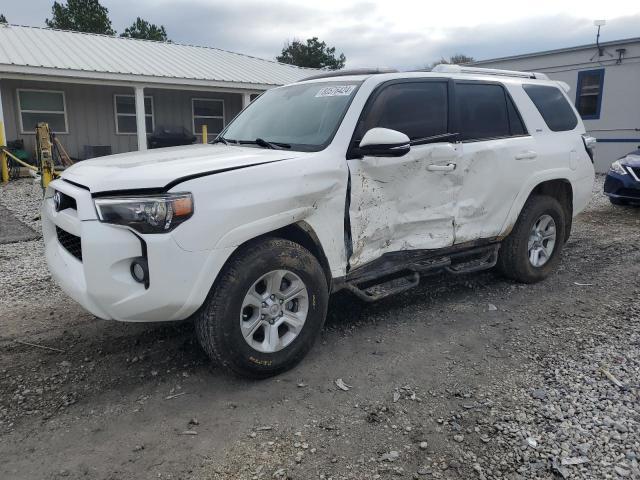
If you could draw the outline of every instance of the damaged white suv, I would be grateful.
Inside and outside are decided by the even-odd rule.
[[[270,376],[292,367],[308,352],[323,325],[330,293],[345,288],[367,302],[417,286],[421,275],[444,270],[455,274],[496,267],[503,274],[520,282],[536,282],[548,276],[558,264],[561,251],[569,235],[573,217],[588,204],[593,184],[592,143],[566,94],[568,87],[538,74],[439,65],[431,72],[335,72],[267,91],[237,116],[211,145],[196,145],[117,155],[77,163],[49,186],[42,210],[47,263],[54,278],[70,296],[99,318],[141,322],[193,319],[201,345],[212,359],[239,374],[256,377]]]

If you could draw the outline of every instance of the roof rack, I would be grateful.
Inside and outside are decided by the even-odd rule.
[[[395,69],[385,68],[360,68],[356,69],[352,69],[329,71],[307,77],[298,81],[302,81],[326,78],[346,76],[361,75],[368,75],[390,73],[396,73],[399,71]]]
[[[459,73],[480,74],[513,77],[547,80],[550,78],[546,74],[537,72],[527,72],[508,70],[474,67],[464,65],[444,64],[440,64],[433,67],[432,72],[445,73]]]

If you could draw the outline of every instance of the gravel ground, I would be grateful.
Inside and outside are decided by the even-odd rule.
[[[558,272],[539,285],[516,285],[487,272],[475,275],[431,277],[409,292],[373,305],[365,305],[344,294],[332,298],[327,326],[318,344],[299,367],[276,378],[256,383],[233,378],[212,367],[197,345],[189,324],[136,325],[99,321],[65,298],[52,282],[43,263],[40,241],[0,246],[2,334],[0,338],[0,478],[47,478],[378,479],[404,478],[481,479],[602,479],[639,478],[640,432],[640,208],[612,207],[601,193],[602,177],[598,178],[590,207],[577,218]],[[0,189],[0,201],[36,230],[40,190],[27,182],[16,182]],[[350,387],[338,388],[337,379]]]

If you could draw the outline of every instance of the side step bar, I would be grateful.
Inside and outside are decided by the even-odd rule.
[[[373,302],[408,290],[418,285],[420,280],[420,274],[414,271],[405,276],[394,278],[371,286],[366,288],[360,288],[356,283],[346,283],[344,287],[362,300],[368,302]]]
[[[432,252],[426,252],[422,258],[413,251],[410,256],[410,260],[405,265],[396,264],[394,268],[382,268],[378,271],[374,270],[367,271],[364,275],[348,276],[345,281],[338,285],[334,290],[347,289],[363,301],[372,302],[406,291],[418,285],[421,275],[435,274],[444,271],[453,274],[460,274],[476,272],[494,267],[497,261],[500,244],[496,243],[488,245],[450,253],[436,257]]]

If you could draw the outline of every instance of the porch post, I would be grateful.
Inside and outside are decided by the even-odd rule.
[[[242,96],[242,107],[243,109],[247,107],[250,103],[251,101],[250,94],[248,93],[243,93]]]
[[[8,165],[6,155],[3,149],[0,153],[0,180],[4,183],[8,182],[9,178]],[[6,146],[6,142],[3,111],[1,89],[1,83],[0,86],[0,147]]]
[[[144,99],[144,87],[140,86],[135,86],[135,102],[136,120],[137,132],[138,150],[141,151],[147,150],[146,121]]]

